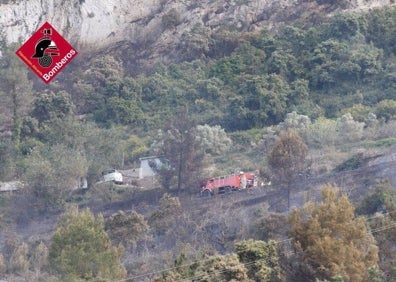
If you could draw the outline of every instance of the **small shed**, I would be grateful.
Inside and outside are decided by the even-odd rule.
[[[156,156],[151,156],[147,157],[139,158],[140,162],[139,178],[141,179],[147,177],[153,176],[157,174],[156,172],[156,168],[159,168],[162,164],[162,162],[160,158]]]

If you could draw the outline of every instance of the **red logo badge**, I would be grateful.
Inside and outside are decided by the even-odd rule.
[[[16,51],[17,56],[41,78],[45,83],[49,83],[67,64],[71,62],[78,53],[47,21]]]

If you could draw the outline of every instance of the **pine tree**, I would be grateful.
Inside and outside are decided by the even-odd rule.
[[[121,265],[120,260],[123,251],[123,247],[113,247],[108,236],[104,230],[104,220],[101,214],[96,219],[90,210],[79,211],[77,207],[73,207],[60,217],[58,222],[56,231],[52,238],[52,242],[49,254],[49,259],[51,267],[59,273],[64,281],[109,281],[124,279],[126,274],[125,268]]]
[[[300,271],[312,279],[317,278],[330,280],[337,275],[341,275],[344,282],[355,281],[368,281],[368,269],[377,266],[378,254],[378,249],[371,234],[369,234],[363,217],[355,217],[354,212],[354,207],[346,195],[340,195],[337,188],[326,184],[322,190],[322,199],[320,203],[308,202],[303,208],[293,211],[289,218],[290,228],[290,234],[293,239],[295,249],[297,256],[302,264]]]
[[[281,131],[279,140],[275,143],[273,148],[268,157],[268,163],[273,173],[281,184],[285,185],[288,193],[288,208],[290,208],[290,193],[291,185],[298,175],[300,173],[303,171],[308,150],[306,145],[298,134],[294,129],[289,129],[286,131]]]
[[[159,171],[162,182],[166,189],[171,187],[172,178],[176,178],[177,191],[194,186],[202,169],[204,153],[197,138],[196,127],[194,121],[189,117],[187,109],[183,108],[173,121],[165,126],[158,147],[158,154],[163,156],[170,162],[166,165],[162,165]]]

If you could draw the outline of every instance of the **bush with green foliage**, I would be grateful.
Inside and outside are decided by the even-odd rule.
[[[247,240],[235,243],[235,251],[238,255],[239,259],[246,267],[248,271],[248,275],[252,280],[266,282],[281,281],[280,277],[281,271],[275,241],[264,242],[264,241]]]
[[[220,155],[230,149],[232,144],[232,140],[228,137],[225,131],[219,126],[210,126],[206,124],[204,125],[197,125],[197,138],[205,152],[212,155]]]
[[[336,120],[336,130],[338,134],[338,139],[337,141],[342,144],[347,143],[359,141],[362,137],[363,135],[363,131],[365,124],[362,122],[355,121],[350,113],[347,113]]]
[[[337,139],[337,132],[336,121],[322,117],[317,119],[310,125],[307,128],[303,135],[307,143],[311,147],[316,148],[320,148],[334,145]]]
[[[298,113],[294,111],[292,112],[287,114],[283,122],[279,123],[278,126],[281,130],[286,130],[290,128],[295,130],[300,133],[298,134],[304,133],[311,124],[311,120],[308,116],[304,115],[296,114]]]
[[[364,104],[358,103],[360,104],[356,104],[349,108],[346,108],[342,110],[342,114],[351,114],[352,118],[356,121],[361,122],[365,122],[369,114],[372,112],[371,107],[363,105]]]
[[[105,229],[109,235],[113,242],[118,244],[122,243],[125,247],[127,245],[136,246],[138,241],[142,240],[146,237],[146,233],[149,229],[149,225],[144,218],[143,215],[139,214],[135,211],[132,211],[129,215],[122,211],[117,212],[105,220]]]
[[[160,198],[160,208],[151,214],[148,220],[150,227],[154,229],[158,234],[163,234],[168,231],[172,230],[172,228],[177,223],[177,219],[180,214],[181,210],[181,205],[178,197],[173,197],[166,193]]]
[[[368,193],[360,202],[357,209],[357,213],[369,215],[368,219],[369,225],[376,240],[379,250],[380,265],[381,269],[386,275],[388,277],[396,278],[396,269],[395,267],[396,255],[392,248],[396,242],[396,235],[395,231],[396,219],[396,194],[390,182],[386,179],[382,179],[377,184],[374,190]],[[377,216],[370,216],[373,212]],[[375,268],[372,274],[376,273]]]
[[[162,23],[164,27],[164,28],[168,29],[169,28],[176,27],[181,21],[181,17],[179,12],[174,8],[172,8],[172,9],[162,16]]]
[[[361,167],[362,167],[366,160],[366,159],[363,153],[357,153],[351,157],[335,167],[334,170],[336,172],[346,171],[351,170],[357,169]]]
[[[11,273],[18,274],[23,274],[27,272],[30,266],[30,264],[28,258],[29,249],[28,245],[24,242],[23,241],[20,245],[15,248],[13,253],[10,258],[9,266],[9,270]]]
[[[384,180],[379,180],[373,191],[371,191],[362,198],[356,208],[356,213],[360,215],[372,215],[378,212],[384,212],[388,209],[392,210],[396,205],[396,193],[392,189],[390,185],[389,181],[382,179]]]
[[[388,121],[396,118],[396,100],[387,100],[389,99],[379,102],[376,106],[376,110],[375,112],[378,118],[382,118],[386,121]]]
[[[53,119],[63,119],[67,117],[72,115],[74,110],[74,105],[71,100],[70,94],[65,91],[61,91],[55,94],[54,92],[50,91],[51,92],[46,92],[35,98],[33,108],[31,115],[34,118],[38,120],[40,124],[45,122],[49,122]]]

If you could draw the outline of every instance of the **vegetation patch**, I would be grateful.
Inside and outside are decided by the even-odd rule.
[[[369,142],[368,141],[367,146],[370,148],[372,148],[389,147],[395,144],[396,144],[396,138],[387,138],[383,139]]]
[[[347,160],[335,167],[334,172],[348,171],[351,170],[357,169],[361,167],[365,164],[367,159],[364,157],[363,153],[360,153],[356,154]]]

